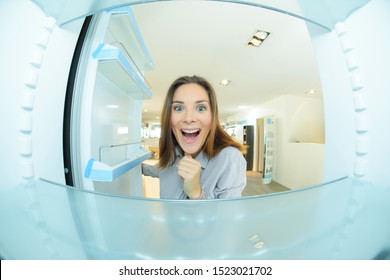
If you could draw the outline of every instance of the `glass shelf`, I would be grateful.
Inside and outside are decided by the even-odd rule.
[[[128,158],[124,161],[112,166],[107,163],[93,159],[90,159],[85,170],[84,176],[88,179],[95,181],[111,182],[127,172],[147,159],[151,157],[151,151],[139,145],[131,144],[127,146],[127,150]],[[114,145],[111,149],[115,149]]]
[[[100,72],[120,88],[127,93],[131,95],[136,99],[148,99],[152,97],[152,93],[140,77],[137,71],[129,60],[120,49],[111,45],[105,44],[99,44],[99,45],[93,54],[93,57],[99,61],[98,71]]]
[[[245,198],[198,201],[186,200],[179,201],[118,196],[98,193],[60,185],[42,180],[36,180],[0,189],[0,254],[3,259],[64,259],[68,260],[97,259],[272,259],[330,259],[335,256],[339,259],[372,258],[375,253],[388,247],[388,234],[390,230],[388,219],[390,208],[388,201],[390,189],[348,178],[305,189]],[[358,202],[350,196],[358,190]],[[343,246],[336,247],[339,241]]]
[[[140,31],[137,24],[136,20],[131,10],[131,6],[122,7],[113,9],[106,11],[111,14],[107,32],[111,32],[113,38],[124,48],[125,52],[129,55],[136,65],[140,71],[150,71],[154,69],[154,64],[149,53]],[[112,43],[110,44],[116,45]]]

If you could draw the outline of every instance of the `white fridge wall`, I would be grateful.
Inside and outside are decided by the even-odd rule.
[[[37,186],[27,184],[8,189],[4,188],[42,176],[51,176],[51,180],[62,180],[59,175],[62,171],[60,129],[61,123],[49,124],[44,120],[34,117],[57,118],[40,112],[46,110],[61,115],[62,109],[59,104],[63,99],[69,66],[81,23],[59,29],[29,1],[0,1],[0,18],[8,23],[1,26],[0,32],[6,43],[1,45],[0,57],[2,62],[1,75],[1,108],[0,112],[2,133],[1,141],[1,222],[6,224],[0,232],[1,251],[9,258],[127,258],[207,258],[322,259],[365,259],[389,255],[390,227],[388,222],[389,206],[389,178],[387,174],[390,159],[388,122],[389,118],[389,37],[388,33],[390,4],[387,0],[374,0],[345,20],[346,32],[340,30],[314,38],[324,83],[326,131],[326,176],[334,176],[338,172],[352,174],[349,178],[326,186],[277,195],[225,201],[167,203],[161,200],[127,199],[84,192],[38,181]],[[348,34],[358,61],[358,67],[351,71],[344,64],[346,57],[338,39]],[[265,250],[258,249],[251,241],[251,237],[261,237],[265,244]],[[38,98],[44,85],[50,88],[46,94],[53,94],[52,99]],[[34,54],[42,49],[44,55],[41,66]],[[361,77],[362,87],[355,91],[351,86],[359,81]],[[355,101],[361,89],[365,92],[364,99]],[[46,104],[30,102],[32,93],[35,101],[51,101]],[[86,255],[83,248],[94,249],[91,255]],[[366,42],[360,31],[370,35]],[[78,240],[93,233],[88,240]],[[18,28],[18,33],[6,27]],[[328,54],[337,54],[330,60]],[[51,38],[47,44],[45,38]]]
[[[14,3],[2,1],[5,12],[6,6],[13,5],[14,9],[18,11],[18,16],[12,16],[5,14],[3,18],[8,20],[10,25],[17,24],[25,36],[16,36],[12,32],[4,30],[5,36],[11,39],[12,43],[3,45],[1,55],[6,65],[19,65],[8,70],[13,74],[4,73],[1,78],[12,77],[12,82],[4,81],[4,93],[9,96],[3,104],[2,119],[12,119],[14,124],[5,123],[6,135],[14,136],[3,140],[5,144],[2,149],[8,163],[4,165],[4,171],[10,175],[3,181],[6,185],[22,181],[26,178],[38,176],[59,182],[63,182],[62,146],[61,146],[62,128],[53,121],[48,123],[48,118],[61,118],[61,113],[47,117],[47,112],[56,112],[63,111],[62,107],[71,58],[81,25],[81,21],[76,21],[60,28],[52,24],[54,18],[46,17],[33,3],[21,1]],[[355,142],[354,120],[357,115],[353,110],[353,98],[351,90],[349,72],[345,69],[343,53],[340,49],[337,34],[333,32],[313,39],[322,69],[321,74],[324,82],[326,119],[326,160],[324,181],[343,175],[353,173],[354,159],[354,147],[348,143]],[[362,70],[368,75],[374,75],[368,81],[372,80],[373,92],[384,92],[375,88],[384,83],[375,81],[385,81],[384,77],[378,76],[387,72]],[[364,47],[369,41],[357,41],[356,45],[362,57],[369,57],[373,55],[370,47]],[[36,100],[27,110],[21,107],[19,100],[24,100],[32,97]],[[35,137],[56,137],[57,141],[50,141],[52,147],[47,147],[48,143],[35,141]],[[32,66],[31,61],[37,60],[37,53],[44,55],[41,67]],[[385,26],[382,22],[370,21],[371,30],[379,30]],[[351,19],[351,26],[358,30],[362,28],[362,21],[355,21]],[[326,61],[332,51],[332,65],[326,66]],[[369,6],[381,5],[385,6],[386,2],[374,1]],[[31,80],[36,83],[35,89],[25,85]],[[7,148],[14,145],[15,140],[21,143],[17,147]],[[356,16],[364,17],[364,13],[358,11]],[[344,162],[340,168],[333,162]],[[32,132],[36,127],[39,132],[41,136]],[[19,56],[10,57],[11,50]],[[36,103],[43,98],[48,103]],[[39,158],[35,158],[35,151],[40,152]],[[378,56],[382,56],[382,52],[374,52]],[[47,45],[41,43],[49,38]],[[54,70],[56,74],[54,79],[51,75]],[[18,166],[17,173],[12,166]],[[42,119],[42,126],[38,120],[38,117]],[[48,168],[46,162],[52,162]],[[379,168],[373,168],[377,174]],[[379,128],[377,133],[384,133]],[[385,60],[379,59],[378,64]],[[381,41],[387,40],[381,36]],[[42,92],[41,97],[36,94]],[[376,112],[373,108],[369,112]],[[15,126],[16,119],[19,124]],[[38,168],[43,168],[38,173]]]
[[[11,186],[34,178],[41,177],[59,183],[65,183],[63,162],[62,131],[64,100],[70,65],[82,23],[82,21],[76,21],[62,28],[57,27],[53,18],[47,16],[33,3],[29,1],[0,1],[0,13],[2,24],[0,35],[4,39],[0,47],[0,58],[2,62],[0,79],[2,101],[0,106],[1,128],[1,143],[0,148],[1,160],[0,164],[2,177],[0,187]]]
[[[141,114],[142,100],[136,100],[116,86],[103,75],[98,72],[93,97],[91,123],[92,127],[91,148],[91,157],[101,161],[110,165],[114,165],[127,160],[127,146],[111,147],[107,147],[112,145],[116,146],[131,143],[136,144],[141,142]],[[142,196],[142,184],[140,167],[139,166],[132,169],[112,182],[93,182],[94,190],[109,193],[124,195],[135,195]]]
[[[354,120],[355,130],[359,129],[363,132],[355,132],[356,137],[354,148],[357,155],[355,157],[355,168],[359,167],[359,162],[363,163],[362,167],[367,179],[379,185],[389,187],[390,183],[389,171],[390,163],[390,132],[389,128],[390,113],[389,109],[390,99],[390,35],[388,29],[390,25],[390,2],[386,0],[375,0],[366,5],[363,9],[359,10],[352,16],[345,21],[347,31],[344,35],[349,38],[353,48],[353,52],[358,68],[350,72],[351,83],[361,80],[362,88],[355,91],[351,97],[354,101],[354,107],[356,111]]]

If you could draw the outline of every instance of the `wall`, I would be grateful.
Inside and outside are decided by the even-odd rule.
[[[228,117],[227,122],[245,122],[256,127],[256,119],[271,115],[275,115],[276,131],[275,164],[273,180],[289,188],[294,189],[317,184],[322,182],[324,155],[324,119],[322,99],[296,96],[283,95],[279,97],[241,113]],[[256,141],[254,154],[257,155],[258,148]],[[255,165],[257,164],[257,160],[255,156]],[[300,143],[294,143],[299,140]]]
[[[287,129],[287,133],[286,137],[288,142],[311,143],[325,144],[325,130],[324,123],[325,125],[323,105],[322,99],[317,99],[303,100],[296,98],[293,99],[298,99],[299,104],[296,106],[288,120],[289,124],[286,128]]]

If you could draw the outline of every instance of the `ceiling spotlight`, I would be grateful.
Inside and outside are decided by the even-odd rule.
[[[312,94],[316,94],[318,92],[316,90],[312,89],[307,91],[306,90],[305,94],[312,95]]]
[[[259,47],[261,43],[261,41],[257,39],[253,38],[249,40],[247,44],[248,46],[252,46]]]
[[[258,32],[257,30],[253,36],[253,38],[257,38],[255,39],[260,40],[264,41],[267,38],[270,33],[265,31],[262,31],[258,30]]]
[[[224,79],[220,81],[219,86],[227,86],[232,82],[230,80]]]
[[[250,46],[259,47],[262,42],[270,35],[270,33],[265,31],[260,30],[256,30],[249,40],[248,39],[247,45]]]

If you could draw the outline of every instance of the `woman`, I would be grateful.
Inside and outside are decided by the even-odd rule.
[[[147,176],[158,177],[160,181],[160,198],[179,199],[206,199],[240,197],[246,183],[246,161],[243,155],[245,147],[236,141],[225,132],[219,122],[217,101],[215,91],[207,80],[198,76],[185,76],[177,79],[173,82],[168,91],[163,108],[161,120],[160,157],[157,166],[142,164],[142,173]]]

